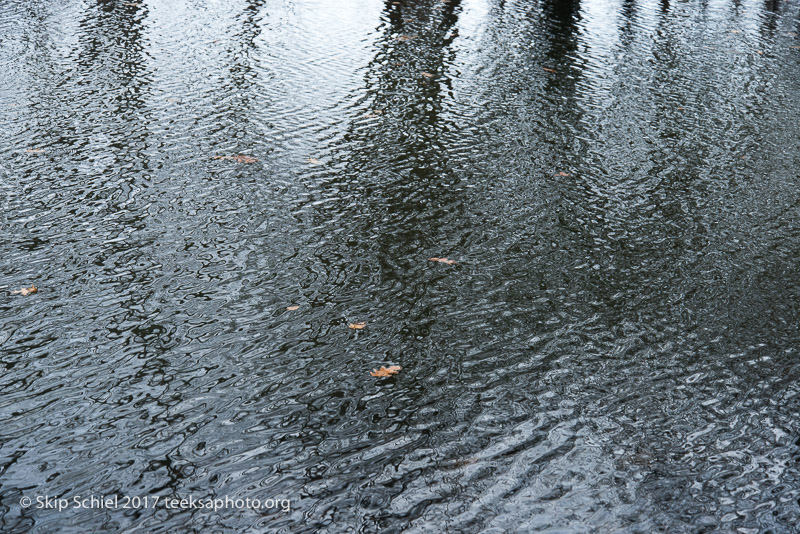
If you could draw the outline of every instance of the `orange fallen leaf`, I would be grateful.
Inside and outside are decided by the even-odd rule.
[[[375,377],[387,377],[398,373],[402,368],[401,366],[394,365],[387,367],[381,366],[381,369],[374,369],[370,374]]]
[[[313,165],[317,165],[322,164],[322,161],[318,159],[309,157],[306,161],[311,164]]]
[[[40,153],[44,153],[45,151],[44,149],[36,148],[30,148],[25,150],[26,153],[33,153],[37,154]]]
[[[427,78],[432,78],[436,75],[428,72],[421,72],[421,75]]]
[[[415,35],[403,35],[396,37],[396,40],[405,41],[411,40],[415,38],[417,36]]]
[[[353,323],[351,323],[347,326],[351,329],[358,330],[364,329],[366,325],[366,322],[357,322]]]
[[[38,292],[38,288],[35,287],[37,286],[32,285],[32,286],[28,288],[24,288],[24,287],[19,290],[15,290],[10,292],[13,294],[20,294],[24,296],[26,296],[30,294],[33,294]]]
[[[454,260],[443,258],[434,257],[429,259],[429,261],[437,262],[446,264],[450,265],[458,263]]]
[[[550,73],[554,73],[558,72],[556,70],[544,67],[543,66],[543,70]]]
[[[569,174],[563,171],[559,171],[561,172],[556,173],[556,176],[565,177],[571,176]]]
[[[299,306],[297,305],[292,305],[285,308],[289,311],[294,311],[299,309]]]
[[[764,53],[764,52],[760,50],[756,50],[755,52],[760,55],[763,55]]]
[[[677,110],[683,111],[687,108],[680,106],[679,107],[678,105]]]
[[[234,161],[238,163],[253,163],[258,161],[257,159],[251,156],[243,155],[235,155],[231,156],[214,156],[213,159],[220,160],[229,160]]]

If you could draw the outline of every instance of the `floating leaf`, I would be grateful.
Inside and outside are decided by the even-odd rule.
[[[318,159],[309,157],[306,161],[311,164],[314,165],[318,165],[322,164],[322,161]]]
[[[458,263],[454,260],[443,258],[434,257],[429,259],[429,261],[437,262],[446,264],[450,265]]]
[[[353,322],[355,323],[351,323],[347,326],[351,329],[358,330],[364,329],[366,325],[366,322]]]
[[[13,294],[19,294],[25,296],[39,292],[37,287],[33,285],[32,286],[28,288],[24,288],[24,287],[19,290],[16,290],[10,292]]]
[[[292,305],[285,308],[289,311],[294,311],[299,309],[299,306],[297,305]]]
[[[235,155],[231,156],[214,156],[213,159],[218,160],[229,160],[234,161],[238,163],[253,163],[258,161],[257,159],[251,156],[243,155]]]
[[[543,70],[549,73],[554,73],[558,72],[556,70],[544,67],[543,66]]]
[[[375,377],[386,377],[391,376],[398,373],[402,368],[401,366],[393,365],[388,367],[381,366],[381,369],[374,369],[370,374]]]
[[[417,36],[415,35],[403,35],[396,37],[396,40],[404,41],[408,41],[413,39]]]
[[[427,72],[421,72],[422,77],[431,78],[435,77],[435,74],[434,74]]]
[[[570,176],[569,174],[563,171],[559,171],[561,172],[556,173],[556,176],[562,177],[566,177]]]
[[[682,111],[684,111],[686,108],[682,106],[679,106],[675,109]]]
[[[764,53],[764,52],[760,50],[756,50],[755,52],[760,55],[763,55]]]
[[[30,148],[25,150],[26,153],[37,154],[46,152],[44,151],[46,150],[39,148]]]

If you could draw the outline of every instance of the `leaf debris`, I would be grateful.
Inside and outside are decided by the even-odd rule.
[[[386,377],[394,375],[398,373],[402,368],[401,366],[393,365],[388,367],[381,366],[380,369],[374,369],[369,375],[376,377]]]
[[[361,330],[364,329],[367,323],[362,321],[363,322],[357,322],[351,323],[347,326],[351,329],[357,330]]]
[[[299,305],[290,305],[289,307],[288,305],[286,309],[289,311],[294,311],[299,309]]]
[[[38,292],[38,288],[34,285],[30,286],[32,287],[26,288],[24,287],[19,290],[15,290],[11,291],[11,294],[19,294],[25,296],[36,293]]]
[[[429,261],[442,263],[450,265],[458,263],[455,260],[444,258],[433,257],[428,260]]]

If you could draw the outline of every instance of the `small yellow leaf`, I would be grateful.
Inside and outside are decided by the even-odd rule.
[[[292,305],[285,308],[289,311],[294,311],[299,309],[299,306],[297,305]]]
[[[364,329],[366,325],[366,322],[357,322],[353,323],[351,323],[347,326],[351,329],[358,330]]]
[[[24,288],[24,287],[19,290],[15,290],[10,292],[13,294],[20,294],[24,296],[26,296],[30,294],[33,294],[38,292],[38,288],[35,287],[37,286],[32,285],[32,286],[28,288]]]
[[[443,258],[434,257],[429,259],[429,261],[437,262],[446,264],[450,265],[458,263],[454,260]]]
[[[375,377],[387,377],[398,373],[402,368],[401,366],[394,365],[387,367],[381,366],[381,369],[374,369],[370,374]]]
[[[322,161],[318,159],[309,157],[306,161],[311,164],[313,165],[317,165],[322,164]]]

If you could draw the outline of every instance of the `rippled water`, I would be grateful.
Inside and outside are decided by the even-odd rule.
[[[800,190],[800,6],[796,1],[721,1],[285,0],[3,1],[0,7],[0,332],[0,531],[5,532],[503,532],[794,532],[800,522]],[[74,509],[21,508],[20,498],[42,496],[290,498],[292,510]],[[372,378],[369,370],[390,363],[404,367],[395,378]],[[39,293],[23,297],[9,292],[34,283]],[[253,164],[217,157],[253,156]]]

